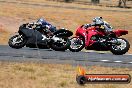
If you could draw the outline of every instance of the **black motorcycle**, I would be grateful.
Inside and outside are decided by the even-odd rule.
[[[56,31],[52,33],[53,34],[49,36],[48,34],[49,30],[45,27],[43,27],[43,26],[39,24],[35,24],[35,26],[33,29],[32,27],[34,24],[24,24],[20,26],[19,29],[18,34],[13,36],[10,38],[8,43],[10,47],[17,49],[19,49],[25,46],[27,47],[34,48],[52,48],[54,50],[59,51],[63,51],[69,48],[70,44],[70,42],[69,37],[73,35],[74,34],[70,31],[63,28]]]

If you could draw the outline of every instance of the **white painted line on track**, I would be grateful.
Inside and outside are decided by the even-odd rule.
[[[119,63],[124,61],[113,61],[117,63]]]
[[[110,61],[108,60],[99,60],[105,62]]]
[[[101,54],[105,54],[109,53],[109,51],[105,51],[104,53],[104,51],[100,51],[88,50],[89,51],[85,51],[83,52],[90,53],[96,53]]]
[[[127,62],[131,64],[132,64],[132,62]]]

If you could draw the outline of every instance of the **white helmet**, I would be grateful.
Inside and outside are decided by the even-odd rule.
[[[103,19],[102,17],[95,17],[93,20],[93,21],[96,25],[100,25],[104,24]]]

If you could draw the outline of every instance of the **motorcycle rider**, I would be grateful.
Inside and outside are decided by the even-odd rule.
[[[37,30],[39,31],[43,34],[44,34],[43,31],[43,30],[46,31],[46,32],[48,36],[52,36],[54,34],[52,33],[56,31],[56,27],[52,25],[44,19],[42,18],[40,18],[40,20],[39,18],[37,22],[29,23],[29,25],[41,25],[43,27],[41,28],[45,28],[41,30]]]
[[[110,24],[105,21],[104,21],[102,17],[96,17],[92,20],[94,21],[90,24],[85,24],[84,27],[85,28],[87,29],[88,27],[95,26],[96,29],[100,31],[102,31],[106,34],[103,36],[107,39],[100,40],[98,41],[102,42],[106,41],[110,39],[112,38],[110,37],[115,37],[117,36],[113,33],[112,29],[113,29],[110,25]]]
[[[51,32],[55,32],[56,31],[56,27],[52,25],[48,22],[42,18],[40,18],[37,22],[37,23],[42,25],[43,26],[44,26],[50,30]]]
[[[104,31],[106,34],[106,35],[112,32],[112,28],[113,29],[110,25],[110,24],[105,21],[104,21],[102,17],[96,17],[93,19],[93,23],[91,24],[86,24],[85,23],[84,28],[92,27],[90,26],[95,26],[95,27],[100,29]]]

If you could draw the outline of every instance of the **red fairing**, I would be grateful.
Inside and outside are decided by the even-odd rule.
[[[128,34],[128,32],[129,31],[120,29],[118,30],[113,31],[116,35],[117,37],[121,37],[120,36]]]
[[[78,26],[76,33],[76,37],[83,37],[85,40],[85,46],[90,46],[96,41],[91,40],[91,37],[94,35],[98,35],[96,34],[100,35],[104,35],[104,33],[100,32],[97,31],[95,27],[90,27],[86,29],[82,26],[80,26],[79,28]]]
[[[91,37],[98,34],[100,32],[97,32],[95,27],[89,27],[87,30],[87,41],[85,42],[85,46],[90,46],[94,43],[96,42],[92,40],[91,41]]]
[[[83,25],[79,27],[78,26],[76,33],[76,37],[81,37],[79,36],[84,37],[85,41],[86,44],[87,39],[87,35],[86,30],[83,26]]]

